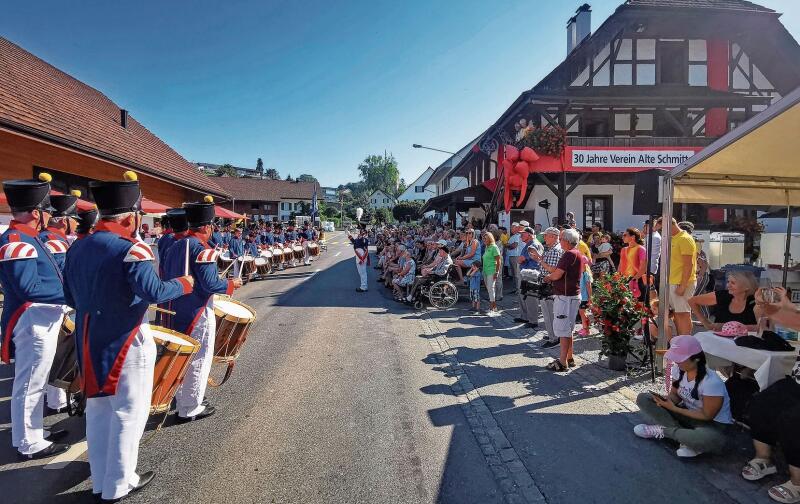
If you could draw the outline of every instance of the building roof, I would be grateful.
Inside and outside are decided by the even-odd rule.
[[[734,10],[757,12],[775,12],[775,11],[746,0],[626,0],[625,5],[649,7],[678,8],[684,9],[689,8],[711,9]]]
[[[368,198],[370,198],[375,195],[379,193],[396,202],[396,198],[390,194],[386,193],[386,192],[379,189],[376,189],[370,194]]]
[[[132,117],[128,116],[127,128],[121,127],[121,108],[99,91],[63,72],[0,36],[0,125],[128,166],[136,171],[197,191],[227,196],[222,188],[199,172],[194,164],[188,161]]]
[[[302,182],[279,180],[224,177],[212,177],[213,180],[237,200],[262,201],[278,201],[288,199],[301,199],[312,200],[315,189],[320,200],[323,196],[318,182]]]

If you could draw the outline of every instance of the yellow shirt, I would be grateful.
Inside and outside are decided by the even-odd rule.
[[[691,256],[692,260],[692,272],[688,279],[689,283],[696,281],[697,257],[697,250],[694,238],[687,231],[682,231],[672,237],[670,259],[670,266],[669,285],[680,285],[683,277],[683,256]]]
[[[577,246],[578,249],[580,253],[584,255],[589,261],[592,261],[592,257],[590,247],[582,240],[580,240]]]
[[[509,239],[509,235],[505,233],[501,234],[501,242],[504,248],[507,244]]]

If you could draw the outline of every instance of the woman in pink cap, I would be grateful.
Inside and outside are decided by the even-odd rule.
[[[724,447],[728,438],[726,430],[733,422],[728,394],[723,382],[715,372],[707,370],[705,355],[698,340],[692,336],[685,335],[673,337],[665,358],[675,363],[672,369],[673,383],[668,397],[663,397],[651,392],[642,393],[636,398],[642,414],[653,422],[652,424],[639,424],[633,429],[636,435],[643,438],[671,439],[681,443],[676,455],[683,458],[694,457],[705,452],[720,452]]]

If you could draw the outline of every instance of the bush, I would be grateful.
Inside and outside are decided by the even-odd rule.
[[[601,335],[601,355],[626,355],[631,351],[630,340],[633,335],[634,328],[646,315],[645,306],[633,296],[628,284],[628,279],[623,277],[621,273],[617,272],[612,275],[607,274],[596,278],[592,286],[592,311],[594,315],[594,323]]]

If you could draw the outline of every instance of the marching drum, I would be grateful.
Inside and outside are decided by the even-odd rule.
[[[308,245],[309,256],[315,257],[319,255],[320,254],[320,250],[319,245],[315,242],[310,242]]]
[[[265,257],[261,256],[254,259],[254,263],[256,268],[256,272],[259,276],[264,277],[268,275],[270,271],[269,260]]]
[[[249,281],[256,271],[256,267],[254,262],[254,258],[249,256],[244,256],[240,258],[242,262],[241,267],[241,277],[244,284]]]
[[[299,260],[303,260],[304,256],[303,246],[296,244],[292,246],[293,254],[294,259]]]
[[[284,254],[283,258],[284,262],[292,261],[293,257],[293,249],[289,246],[285,246],[283,249],[283,254]]]
[[[73,321],[67,316],[65,316],[60,330],[58,336],[56,352],[53,361],[48,380],[49,385],[63,389],[73,394],[79,391],[81,387],[78,370],[77,359],[76,355],[77,351],[73,336],[75,327]]]
[[[218,268],[220,272],[227,270],[229,272],[231,271],[230,267],[232,262],[229,252],[227,250],[220,253],[217,258]]]
[[[238,357],[242,346],[246,340],[250,326],[256,321],[256,312],[249,306],[233,299],[219,295],[214,295],[213,303],[216,320],[216,327],[214,357],[214,363],[228,364],[223,380],[218,384],[213,380],[209,378],[209,384],[216,387],[222,385],[229,377],[233,369],[235,361]]]
[[[273,265],[277,266],[281,264],[283,261],[283,252],[282,248],[276,246],[272,250],[273,255],[272,257],[272,261]]]
[[[199,351],[200,345],[198,341],[184,334],[160,326],[149,326],[157,347],[158,354],[155,366],[150,414],[166,413],[178,388],[181,384],[192,360],[192,356]]]

